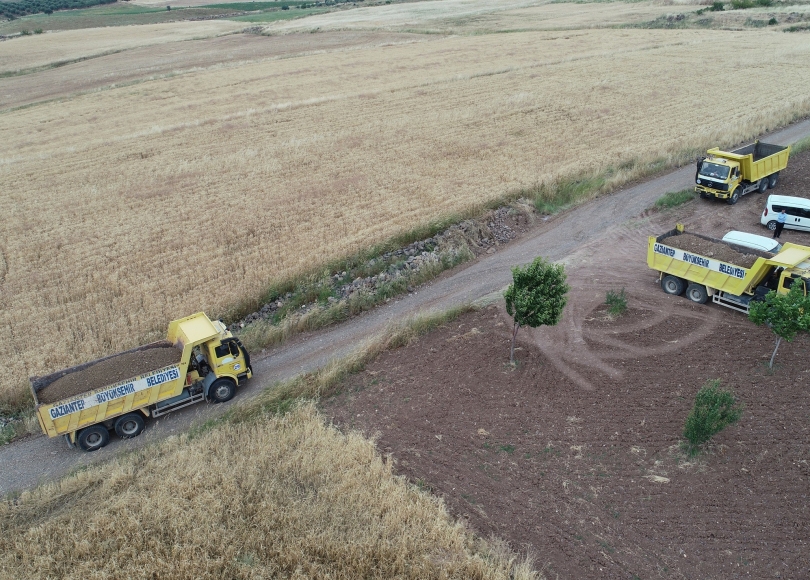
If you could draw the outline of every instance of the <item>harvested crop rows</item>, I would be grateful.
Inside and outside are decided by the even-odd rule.
[[[749,137],[810,110],[810,38],[764,32],[605,30],[564,33],[532,32],[439,39],[435,41],[334,52],[181,75],[0,114],[0,178],[4,184],[0,198],[8,213],[0,228],[8,270],[1,297],[0,328],[30,345],[11,362],[0,392],[21,391],[27,378],[162,337],[168,320],[204,309],[217,316],[259,297],[271,283],[290,278],[441,216],[461,212],[544,181],[623,165],[632,176],[633,163]],[[722,87],[693,90],[694,72],[708,51],[725,61],[731,74],[758,69],[765,48],[772,56],[760,74],[770,89],[729,103]]]

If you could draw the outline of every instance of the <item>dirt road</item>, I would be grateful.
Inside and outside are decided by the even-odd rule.
[[[695,169],[690,165],[655,179],[595,200],[540,224],[529,234],[490,256],[484,257],[460,270],[449,272],[417,292],[335,327],[300,337],[264,356],[254,356],[255,378],[239,392],[233,404],[243,401],[277,382],[324,365],[330,359],[344,356],[362,341],[380,331],[392,322],[431,311],[438,311],[473,301],[504,288],[510,282],[510,268],[516,264],[527,263],[539,255],[554,261],[564,261],[584,244],[598,240],[608,229],[621,225],[650,207],[664,193],[690,187]],[[183,431],[196,421],[216,417],[227,409],[228,405],[198,405],[149,423],[144,434],[136,439],[124,441],[114,438],[107,447],[91,455],[68,449],[61,438],[32,437],[0,448],[0,494],[30,487],[40,482],[54,479],[82,466],[106,460],[118,454]],[[763,138],[772,143],[788,144],[810,135],[810,120],[806,120]]]

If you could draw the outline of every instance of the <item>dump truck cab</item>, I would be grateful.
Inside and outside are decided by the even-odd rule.
[[[720,157],[711,156],[701,160],[698,164],[698,169],[696,177],[696,184],[715,191],[727,193],[736,189],[740,181],[740,165],[738,162]]]

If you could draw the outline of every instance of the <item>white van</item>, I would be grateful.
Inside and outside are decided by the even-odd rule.
[[[778,253],[781,248],[781,244],[774,239],[769,237],[752,234],[740,231],[731,231],[723,236],[722,241],[728,242],[736,245],[772,253]]]
[[[778,216],[780,212],[784,209],[787,217],[784,228],[805,231],[810,231],[810,199],[789,196],[769,195],[766,207],[761,216],[761,224],[767,226],[771,231],[775,230]]]

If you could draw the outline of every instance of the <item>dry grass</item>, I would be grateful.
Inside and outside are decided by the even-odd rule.
[[[163,336],[168,320],[202,309],[219,316],[254,304],[266,288],[447,214],[463,214],[499,198],[559,179],[615,167],[614,181],[634,176],[640,161],[678,159],[681,153],[751,137],[810,111],[810,37],[766,32],[599,30],[560,34],[539,32],[446,38],[430,42],[318,54],[183,75],[0,114],[0,199],[7,216],[0,224],[0,327],[12,343],[27,345],[11,359],[0,386],[0,396],[21,398],[27,375],[40,374]],[[761,65],[763,52],[769,53],[769,66],[760,73],[770,89],[729,100],[723,87],[694,89],[694,72],[709,52],[724,62],[730,75],[741,75]]]
[[[432,32],[466,34],[492,31],[600,28],[649,21],[664,15],[699,9],[700,0],[665,1],[659,0],[632,2],[557,3],[551,0],[532,1],[510,0],[495,3],[485,0],[444,0],[440,2],[400,3],[382,7],[367,8],[316,15],[305,19],[274,23],[267,26],[266,30],[273,32],[307,31],[317,28],[321,30],[373,29],[400,30],[422,30]]]
[[[392,475],[392,462],[377,455],[374,444],[357,433],[342,434],[324,423],[312,404],[303,404],[282,417],[264,416],[257,421],[223,425],[193,437],[181,436],[97,468],[93,468],[0,505],[0,575],[4,578],[61,578],[65,579],[140,578],[202,579],[211,578],[457,578],[532,579],[531,562],[519,561],[502,546],[483,544],[450,518],[441,502]]]
[[[0,43],[0,74],[39,68],[139,47],[163,44],[198,38],[212,37],[240,30],[245,27],[243,23],[227,21],[197,21],[122,27],[114,27],[63,31],[23,37]]]

